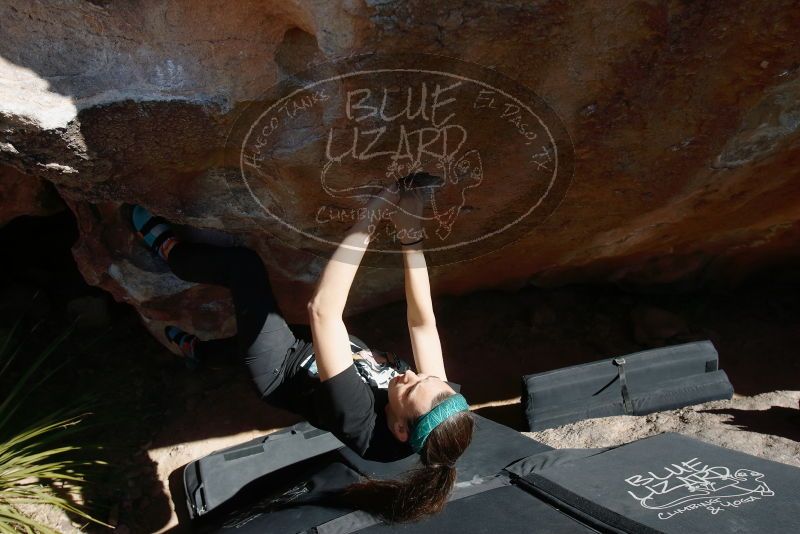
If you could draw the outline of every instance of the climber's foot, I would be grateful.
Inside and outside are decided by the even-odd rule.
[[[130,215],[130,222],[133,228],[144,241],[148,248],[155,254],[157,254],[166,261],[170,250],[178,242],[170,224],[162,217],[153,215],[143,207],[139,205],[134,205],[131,210]]]
[[[164,330],[165,335],[170,342],[177,346],[181,353],[186,358],[186,366],[192,369],[199,367],[200,361],[195,355],[195,348],[198,341],[197,337],[184,331],[177,327],[172,325],[167,325]]]

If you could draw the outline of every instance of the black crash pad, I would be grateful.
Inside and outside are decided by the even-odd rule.
[[[187,505],[190,517],[201,516],[217,508],[231,499],[247,486],[255,483],[266,476],[305,460],[342,448],[342,443],[331,434],[315,428],[307,423],[301,423],[289,428],[230,447],[212,453],[187,465],[182,472]]]
[[[215,515],[219,516],[202,523],[218,525],[237,513],[247,516],[257,509],[259,517],[269,515],[265,522],[292,521],[295,513],[290,510],[274,510],[274,501],[284,494],[302,494],[304,498],[319,492],[322,484],[331,489],[344,486],[356,480],[359,474],[375,478],[393,478],[418,464],[418,454],[395,462],[384,463],[365,460],[340,443],[332,434],[318,430],[307,423],[300,423],[289,429],[218,451],[187,465],[183,474],[187,504],[192,517]],[[456,464],[457,484],[496,474],[508,465],[522,458],[552,449],[509,428],[474,414],[476,422],[472,443]],[[332,512],[327,507],[309,504],[301,507],[309,509],[302,523],[327,520],[346,514],[349,510]],[[333,462],[340,466],[323,477],[318,473]],[[301,492],[292,490],[313,479]]]
[[[675,433],[666,433],[534,471],[519,480],[520,484],[542,498],[576,512],[581,517],[587,517],[599,528],[635,533],[659,533],[672,534],[720,532],[733,533],[800,533],[800,469],[710,444]]]
[[[537,431],[585,419],[617,415],[642,415],[708,401],[731,398],[733,389],[725,372],[719,369],[717,352],[710,341],[706,340],[643,351],[619,357],[524,376],[522,380],[522,403],[530,430]]]
[[[564,514],[517,487],[509,485],[473,495],[448,503],[441,513],[417,522],[391,525],[383,523],[356,530],[326,530],[321,528],[311,534],[374,534],[388,532],[415,534],[540,534],[575,534],[595,532],[595,530]]]

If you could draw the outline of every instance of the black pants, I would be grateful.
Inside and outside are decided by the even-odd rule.
[[[195,349],[196,356],[203,361],[226,359],[238,356],[243,358],[261,395],[265,397],[274,391],[282,382],[287,356],[302,343],[310,343],[310,328],[306,325],[288,325],[281,313],[271,287],[266,270],[260,257],[255,251],[244,247],[222,247],[213,245],[180,241],[168,253],[168,263],[174,274],[187,281],[225,286],[230,289],[235,309],[237,329],[237,335],[227,338],[204,341],[198,340]]]

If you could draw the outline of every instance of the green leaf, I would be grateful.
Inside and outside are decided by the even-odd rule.
[[[67,488],[67,495],[80,491],[86,480],[85,470],[92,465],[106,465],[102,460],[78,460],[72,456],[88,448],[69,443],[69,439],[92,426],[82,422],[91,412],[91,402],[76,400],[17,431],[9,428],[13,415],[24,405],[24,401],[39,391],[44,383],[68,363],[61,359],[57,365],[48,364],[53,355],[76,327],[74,323],[52,341],[35,357],[26,363],[26,368],[0,404],[0,534],[26,532],[51,534],[57,532],[51,528],[25,516],[13,505],[38,504],[53,506],[103,526],[112,527],[93,517],[66,498],[57,493],[52,484],[61,485],[60,492]],[[0,350],[0,378],[4,377],[19,360],[23,344],[15,339],[20,324],[18,320],[3,341]],[[41,322],[31,329],[32,334],[40,326]]]

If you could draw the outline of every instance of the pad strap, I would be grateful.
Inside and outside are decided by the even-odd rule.
[[[617,367],[624,407],[625,414],[630,415],[634,415],[633,406],[629,393],[626,379],[625,366],[626,362],[624,358],[618,357],[613,360],[613,362]]]

